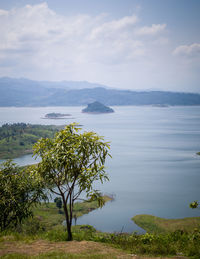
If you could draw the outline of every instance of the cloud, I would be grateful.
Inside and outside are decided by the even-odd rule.
[[[112,20],[114,21],[104,23],[97,27],[92,30],[90,39],[103,38],[110,38],[111,36],[112,35],[120,32],[121,31],[126,31],[131,28],[131,27],[137,23],[138,19],[136,15],[131,15],[133,16],[127,16],[122,18],[118,20]]]
[[[173,52],[174,55],[186,56],[191,57],[195,57],[199,55],[200,55],[200,43],[194,43],[190,45],[181,45],[177,47],[176,48]]]
[[[83,80],[94,81],[112,85],[129,85],[142,82],[149,83],[147,73],[152,74],[151,68],[156,68],[156,61],[160,62],[160,52],[167,44],[167,38],[165,35],[166,24],[155,24],[148,26],[141,26],[139,17],[133,14],[115,19],[109,15],[101,14],[94,16],[87,14],[82,14],[70,16],[64,16],[57,13],[50,9],[46,3],[29,5],[19,8],[15,8],[8,11],[0,10],[0,24],[4,24],[0,28],[1,41],[0,42],[0,62],[1,68],[0,77],[4,72],[9,76],[20,76],[29,77],[35,79],[61,80],[65,79],[72,80]],[[148,37],[143,38],[143,36],[152,36]],[[163,45],[163,38],[165,42]]]
[[[51,63],[56,65],[57,62],[62,63],[64,58],[67,63],[95,62],[112,63],[112,60],[125,61],[140,55],[144,55],[143,43],[133,37],[133,28],[139,19],[136,15],[126,16],[116,20],[105,21],[105,15],[100,15],[95,17],[87,15],[78,15],[71,17],[60,16],[50,9],[46,3],[32,5],[27,5],[22,8],[16,8],[4,13],[3,9],[0,13],[0,23],[5,25],[0,28],[1,37],[0,48],[0,55],[4,54],[13,55],[13,58],[18,58],[20,63],[23,58],[23,55],[17,55],[23,52],[28,54],[29,62],[41,64],[45,58]]]
[[[136,34],[142,36],[153,36],[158,34],[164,31],[166,27],[166,24],[151,24],[153,25],[149,27],[147,26],[146,26],[139,28],[136,30]]]

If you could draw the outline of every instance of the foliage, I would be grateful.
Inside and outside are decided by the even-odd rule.
[[[63,208],[58,211],[55,203],[49,202],[47,203],[42,203],[33,208],[33,213],[34,217],[40,221],[42,227],[43,225],[47,231],[52,229],[59,228],[64,225],[62,224],[65,218]],[[79,202],[76,202],[74,205],[73,212],[73,216],[77,218],[82,216],[92,211],[93,210],[100,208],[99,207],[98,201],[83,201]],[[107,196],[103,196],[104,201],[107,202],[113,199]]]
[[[129,234],[125,233],[103,233],[95,231],[92,227],[86,226],[77,226],[73,228],[74,235],[74,239],[79,241],[84,240],[107,243],[111,245],[122,249],[127,251],[132,254],[142,255],[146,255],[163,256],[167,256],[182,255],[189,256],[193,258],[199,258],[200,254],[200,229],[195,229],[190,233],[180,230],[163,234],[154,234],[148,233],[141,235],[139,235],[136,233]]]
[[[1,230],[7,229],[12,226],[16,226],[22,223],[22,220],[32,215],[32,209],[31,211],[33,205],[41,200],[41,198],[46,198],[46,197],[43,191],[44,186],[42,181],[38,173],[32,171],[32,167],[28,167],[22,170],[18,167],[10,159],[1,165],[0,170],[0,197],[1,195],[0,203],[0,226]]]
[[[194,209],[199,207],[199,202],[197,201],[193,201],[195,202],[190,203],[190,208]]]
[[[63,209],[61,210],[62,214],[58,211],[55,203],[43,202],[32,208],[33,217],[28,218],[23,220],[23,223],[14,228],[8,230],[16,231],[16,233],[21,233],[26,236],[34,236],[37,238],[38,235],[47,238],[47,239],[55,241],[55,240],[60,241],[67,239],[66,234],[65,226],[62,224],[65,218],[63,213]],[[91,202],[86,201],[82,202],[76,202],[74,208],[74,214],[77,218],[83,215],[88,213],[93,210],[99,208],[98,201],[93,201]],[[102,196],[106,203],[112,199],[107,196]],[[85,229],[84,225],[81,229]]]
[[[62,201],[60,197],[56,197],[54,200],[55,204],[56,202],[56,207],[60,209],[62,208]]]
[[[40,139],[34,146],[34,155],[41,157],[42,161],[37,166],[37,170],[46,183],[48,188],[54,193],[62,198],[63,206],[66,219],[66,223],[68,235],[68,240],[72,240],[72,236],[71,227],[72,223],[74,202],[78,199],[82,192],[85,192],[87,196],[91,200],[97,199],[101,207],[105,203],[99,191],[93,188],[93,182],[100,180],[102,184],[108,177],[104,169],[105,160],[108,154],[109,144],[105,142],[103,138],[92,132],[86,132],[80,133],[81,129],[77,127],[77,124],[70,124],[56,134],[53,139],[45,138]]]
[[[34,125],[22,123],[16,123],[14,124],[5,124],[1,127],[0,128],[0,159],[9,158],[13,158],[24,154],[31,153],[32,153],[32,146],[39,138],[44,137],[44,138],[49,137],[53,137],[53,136],[57,130],[58,129],[52,126],[38,125]]]
[[[72,228],[74,240],[80,241],[84,240],[89,241],[105,243],[107,244],[124,250],[131,254],[151,256],[187,256],[193,258],[200,259],[200,229],[195,229],[190,233],[180,230],[163,234],[152,234],[148,233],[141,235],[134,233],[130,234],[124,233],[104,233],[96,231],[92,226],[86,225],[80,226],[73,226]],[[53,229],[55,230],[50,230],[37,236],[37,240],[45,239],[54,242],[59,242],[66,241],[66,235],[64,229]],[[30,243],[30,239],[26,238],[21,235],[21,240],[19,235],[9,233],[7,238],[1,240],[15,241],[20,240],[24,241],[28,240]],[[34,236],[31,237],[35,240]]]
[[[186,232],[182,231],[177,231],[166,234],[151,234],[147,233],[143,235],[138,235],[133,233],[132,235],[126,234],[117,234],[119,235],[113,234],[112,236],[104,237],[104,241],[109,243],[114,244],[123,249],[128,250],[132,253],[137,254],[162,256],[167,255],[179,255],[194,256],[195,258],[199,258],[200,252],[200,236],[199,238],[200,230],[195,231],[190,234]]]
[[[47,231],[46,225],[44,223],[39,217],[36,217],[32,216],[34,217],[30,217],[24,220],[22,224],[18,225],[17,226],[14,230],[19,233],[23,233],[26,236],[36,236],[41,234]]]
[[[59,213],[58,208],[57,210],[56,204],[51,202],[52,203],[42,203],[33,208],[33,215],[40,220],[41,224],[45,226],[45,228],[47,231],[51,229],[58,228],[56,227],[62,226],[62,224],[65,218],[63,213]],[[63,209],[60,210],[63,212]]]
[[[141,235],[139,235],[136,233],[129,234],[125,233],[105,233],[96,231],[92,226],[86,225],[79,226],[73,226],[72,229],[74,240],[80,241],[84,240],[89,241],[105,243],[112,246],[122,249],[132,254],[151,256],[158,256],[162,257],[167,256],[187,256],[193,258],[200,259],[200,228],[189,232],[181,230],[175,230],[177,231],[161,234],[154,234],[148,233]],[[40,240],[44,239],[56,242],[66,241],[66,233],[63,226],[63,228],[52,229],[42,233],[37,232],[37,236],[31,236],[32,240]],[[4,242],[4,240],[11,242],[18,241],[31,241],[30,236],[25,236],[21,234],[17,233],[2,233],[0,236],[0,242]]]
[[[200,227],[200,217],[191,217],[180,219],[167,219],[158,217],[151,215],[137,215],[132,218],[132,219],[136,224],[150,233],[163,233],[172,232],[178,230],[186,231],[191,232],[196,226],[196,228]]]

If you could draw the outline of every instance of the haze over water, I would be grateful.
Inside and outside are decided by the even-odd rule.
[[[196,154],[200,149],[200,107],[169,107],[165,108],[151,107],[118,106],[114,107],[115,113],[94,115],[81,113],[82,107],[56,107],[34,108],[0,108],[1,125],[7,123],[22,122],[36,124],[52,124],[61,125],[76,122],[82,125],[84,130],[89,130],[94,131],[105,137],[105,140],[111,142],[111,151],[112,159],[108,159],[106,167],[111,180],[103,185],[97,185],[102,192],[115,194],[115,200],[106,204],[106,206],[89,214],[84,216],[77,220],[77,224],[91,224],[99,230],[112,232],[124,230],[124,232],[141,231],[131,220],[134,215],[141,214],[151,214],[157,216],[169,218],[178,218],[194,216],[199,216],[199,211],[190,209],[188,204],[194,200],[198,200],[200,196],[200,191],[199,187],[200,179],[200,158]],[[71,113],[73,118],[64,120],[55,120],[41,119],[45,114],[52,112]],[[27,164],[36,162],[31,155],[28,155],[14,160],[21,165]]]

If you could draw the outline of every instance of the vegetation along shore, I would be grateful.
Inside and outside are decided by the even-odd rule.
[[[194,258],[200,259],[200,217],[177,219],[164,219],[150,215],[138,215],[131,218],[136,224],[146,230],[145,234],[140,235],[136,233],[109,233],[101,232],[89,225],[76,225],[78,217],[100,208],[113,199],[105,194],[104,196],[97,190],[93,189],[93,180],[104,181],[109,179],[104,169],[105,158],[109,153],[109,144],[95,133],[91,132],[81,132],[78,124],[70,124],[60,131],[56,128],[51,126],[46,127],[24,124],[4,125],[1,133],[4,141],[10,142],[19,140],[30,139],[37,141],[33,148],[34,155],[40,155],[42,161],[35,165],[23,167],[19,167],[10,161],[3,163],[0,169],[0,191],[1,195],[0,204],[0,258],[69,258],[73,259],[82,258],[97,259],[104,258],[141,258],[158,256],[164,258]],[[80,203],[77,198],[84,189],[88,198]],[[47,190],[54,193],[56,197],[53,202],[48,202]],[[7,128],[9,136],[5,134]],[[75,183],[78,189],[74,190]]]

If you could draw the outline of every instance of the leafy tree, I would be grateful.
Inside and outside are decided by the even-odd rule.
[[[1,165],[0,170],[0,225],[1,231],[13,226],[16,226],[22,222],[22,220],[32,215],[32,210],[33,204],[39,202],[42,198],[46,198],[43,189],[42,179],[37,172],[32,170],[32,167],[21,169],[13,163],[10,159]]]
[[[65,216],[68,235],[68,240],[72,240],[72,235],[71,228],[73,216],[73,210],[74,202],[78,199],[82,192],[85,192],[86,196],[91,200],[97,199],[100,206],[103,206],[104,202],[100,192],[93,187],[93,183],[99,179],[102,183],[109,178],[104,169],[105,160],[108,154],[110,157],[109,150],[109,144],[105,142],[103,138],[92,132],[85,132],[81,133],[81,128],[78,128],[77,124],[70,124],[64,128],[64,129],[57,133],[53,139],[45,138],[40,139],[34,146],[34,155],[40,156],[42,160],[38,165],[38,171],[48,185],[48,188],[54,193],[62,198],[64,212]]]
[[[62,201],[60,197],[56,197],[54,200],[54,201],[56,204],[56,206],[59,210],[59,212],[62,207]]]

